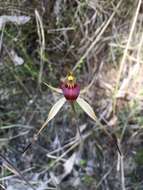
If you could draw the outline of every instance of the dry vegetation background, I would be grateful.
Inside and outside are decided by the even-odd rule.
[[[142,190],[143,188],[143,110],[143,4],[141,0],[30,0],[6,0],[0,2],[0,77],[0,153],[16,167],[36,190],[71,190],[97,190]],[[40,127],[46,119],[51,106],[60,98],[56,94],[50,91],[42,82],[43,81],[58,87],[62,78],[65,77],[69,70],[73,70],[81,87],[82,88],[87,87],[83,96],[93,107],[98,118],[101,122],[111,134],[116,134],[123,156],[120,157],[112,140],[105,134],[103,130],[77,107],[77,119],[73,117],[70,107],[67,103],[57,116],[41,134],[39,138],[24,155],[22,153],[27,144],[30,143],[33,135]],[[1,189],[14,190],[32,190],[13,169],[8,167],[6,160],[1,159],[0,181]],[[83,143],[81,143],[76,133],[76,128],[75,122],[79,125],[83,138]],[[13,17],[19,18],[28,19],[25,23],[23,20],[19,23]]]

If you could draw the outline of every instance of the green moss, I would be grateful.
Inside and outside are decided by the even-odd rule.
[[[141,150],[138,150],[136,155],[135,158],[135,162],[138,164],[136,165],[143,166],[143,149],[139,149]]]
[[[87,163],[87,161],[82,159],[80,161],[80,165],[81,167],[85,167]]]
[[[96,180],[91,176],[87,175],[85,175],[82,180],[83,180],[83,181],[86,185],[90,185],[94,183],[93,182]]]

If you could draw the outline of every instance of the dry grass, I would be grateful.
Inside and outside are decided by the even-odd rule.
[[[80,0],[32,1],[5,0],[0,2],[1,15],[21,15],[30,16],[30,21],[22,25],[18,25],[10,22],[2,27],[0,39],[0,50],[1,54],[0,67],[0,136],[1,134],[0,142],[1,154],[5,156],[24,176],[27,181],[37,190],[56,189],[60,190],[69,189],[73,190],[88,189],[93,190],[97,189],[106,190],[130,190],[132,189],[139,190],[143,189],[142,174],[143,176],[143,153],[142,149],[143,123],[142,115],[143,109],[143,55],[143,5],[141,0],[136,1],[130,0],[126,1],[106,0],[101,1],[91,0]],[[66,75],[69,70],[73,70],[83,90],[82,95],[93,107],[100,123],[95,123],[86,117],[77,106],[77,116],[76,121],[68,104],[64,107],[58,115],[41,134],[40,137],[23,156],[22,151],[31,140],[33,135],[45,121],[50,108],[59,98],[56,93],[52,93],[41,83],[44,81],[55,86],[59,86],[60,82]],[[5,186],[7,190],[28,190],[32,189],[25,183],[23,179],[17,177],[17,172],[13,169],[7,167],[7,162],[2,160],[0,180],[1,188]],[[118,143],[122,152],[122,156],[120,156],[114,143],[102,129],[100,125],[104,126],[109,133],[117,136]],[[80,141],[76,128],[78,124],[82,135],[82,142]],[[16,60],[21,61],[25,62],[18,66]]]

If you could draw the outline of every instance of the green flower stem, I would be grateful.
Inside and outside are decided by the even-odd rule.
[[[72,111],[73,111],[74,118],[78,121],[77,113],[75,107],[75,102],[71,102]],[[82,136],[80,130],[78,123],[75,122],[76,126],[77,129],[80,137],[80,140],[82,140]]]

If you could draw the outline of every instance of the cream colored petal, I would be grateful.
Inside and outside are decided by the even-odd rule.
[[[105,133],[110,137],[112,136],[110,134],[106,129],[100,122],[96,116],[94,111],[92,107],[83,99],[79,97],[78,97],[76,101],[77,101],[77,102],[80,106],[89,116],[90,117],[95,121],[96,121],[96,122],[102,130],[104,130]]]
[[[36,134],[35,136],[37,137],[44,128],[46,127],[50,120],[52,120],[56,115],[59,111],[66,101],[66,100],[64,97],[62,98],[55,103],[51,109],[48,115],[48,118],[47,119],[40,129]]]
[[[78,96],[77,100],[76,100],[79,105],[84,111],[85,112],[90,116],[88,117],[91,117],[95,122],[96,120],[96,116],[94,111],[92,107],[83,99],[79,97]]]
[[[56,88],[44,82],[42,82],[52,90],[56,92],[61,94],[62,93],[63,93],[61,89],[60,88]]]

